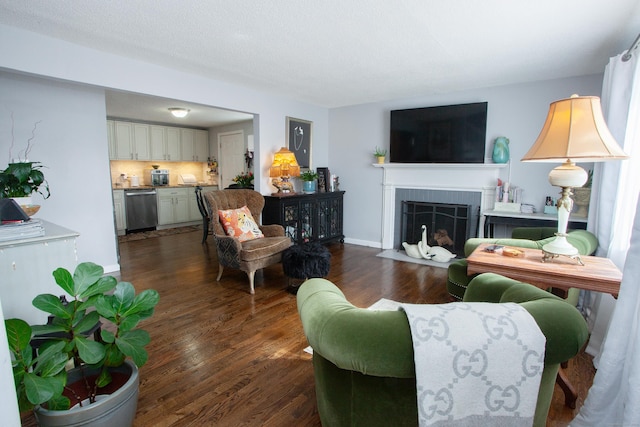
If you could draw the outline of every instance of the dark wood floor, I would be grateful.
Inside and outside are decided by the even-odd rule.
[[[121,244],[121,280],[132,282],[138,291],[149,288],[157,289],[162,296],[154,317],[146,321],[144,327],[151,333],[152,341],[149,347],[149,362],[141,368],[140,392],[135,426],[321,426],[316,408],[311,356],[302,351],[307,345],[297,313],[295,296],[286,292],[287,282],[280,265],[267,268],[256,275],[256,294],[248,294],[248,283],[245,273],[227,269],[220,283],[215,281],[217,266],[214,244],[211,238],[205,246],[200,244],[201,232],[195,232],[129,242]],[[333,258],[329,279],[338,285],[353,304],[366,307],[383,298],[416,303],[433,303],[448,302],[445,286],[447,270],[375,257],[379,250],[360,246],[334,244],[329,246]],[[589,355],[582,354],[570,363],[568,374],[580,392],[578,409],[583,402],[594,373]],[[565,407],[561,390],[556,386],[548,426],[566,426],[577,411]],[[23,426],[36,425],[31,414],[23,416]]]

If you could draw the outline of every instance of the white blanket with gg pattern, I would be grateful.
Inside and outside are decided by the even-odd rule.
[[[457,302],[448,304],[401,304],[400,309],[406,313],[411,329],[416,370],[418,413],[420,426],[532,426],[542,371],[544,367],[545,338],[532,316],[517,303],[465,303]]]

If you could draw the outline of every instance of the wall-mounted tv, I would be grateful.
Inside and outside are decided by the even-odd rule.
[[[397,110],[391,110],[390,141],[390,161],[396,163],[484,163],[486,134],[487,110],[487,102]]]

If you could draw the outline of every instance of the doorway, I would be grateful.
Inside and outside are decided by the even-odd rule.
[[[233,178],[239,174],[245,171],[245,160],[244,156],[245,152],[244,131],[237,131],[218,133],[218,149],[220,161],[219,169],[220,173],[219,180],[219,189],[226,188],[233,183]]]

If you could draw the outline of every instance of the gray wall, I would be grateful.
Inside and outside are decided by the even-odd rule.
[[[81,233],[76,243],[79,261],[91,261],[103,265],[107,271],[117,270],[116,245],[106,129],[106,114],[103,90],[84,86],[35,78],[0,72],[0,168],[4,168],[9,161],[9,147],[11,143],[11,113],[14,118],[14,154],[25,148],[35,122],[39,121],[29,158],[30,161],[39,161],[46,167],[43,171],[50,187],[51,197],[45,200],[39,195],[34,195],[34,204],[41,204],[41,209],[35,216]]]
[[[545,119],[551,102],[568,97],[574,93],[585,95],[601,95],[602,75],[589,76],[434,95],[338,108],[329,111],[329,159],[331,172],[340,176],[341,189],[346,190],[344,203],[345,209],[344,227],[348,242],[381,248],[382,175],[384,170],[370,166],[374,161],[372,154],[375,146],[389,148],[389,111],[398,109],[488,101],[487,145],[487,154],[490,159],[494,139],[499,136],[507,136],[510,140],[511,166],[511,183],[524,189],[524,202],[534,204],[541,212],[545,196],[558,194],[560,190],[548,184],[547,175],[555,165],[544,163],[523,163],[519,161],[537,138]],[[503,168],[501,179],[508,180],[508,168]]]

